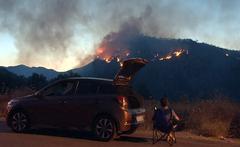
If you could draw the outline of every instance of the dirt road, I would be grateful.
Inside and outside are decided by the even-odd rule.
[[[83,132],[81,133],[77,131],[63,131],[51,130],[47,129],[35,130],[29,133],[25,134],[19,134],[11,132],[9,128],[5,124],[4,120],[0,120],[0,147],[131,147],[135,146],[140,147],[154,146],[169,147],[169,145],[165,142],[159,142],[153,146],[151,143],[151,132],[145,133],[136,133],[129,136],[123,136],[119,138],[109,142],[100,142],[92,139],[92,137],[90,133]],[[208,139],[201,137],[193,136],[187,133],[182,132],[177,134],[178,143],[173,146],[176,147],[227,147],[225,146],[234,147],[239,147],[240,145],[238,141],[234,140],[220,140]]]

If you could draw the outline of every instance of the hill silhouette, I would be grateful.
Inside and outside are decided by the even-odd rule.
[[[48,69],[43,67],[29,67],[25,65],[18,65],[16,66],[11,66],[7,67],[7,70],[14,73],[18,75],[22,75],[26,77],[28,77],[32,75],[34,73],[41,74],[45,76],[49,79],[51,79],[55,77],[59,74],[58,72],[52,69]]]
[[[136,76],[133,82],[133,86],[146,97],[152,96],[155,98],[159,98],[165,95],[167,95],[172,98],[188,97],[192,98],[197,97],[206,97],[215,94],[220,94],[231,97],[240,99],[240,89],[239,85],[240,81],[240,52],[221,48],[215,46],[197,42],[189,39],[168,39],[151,37],[138,34],[126,40],[117,38],[108,42],[106,45],[117,48],[116,41],[129,51],[131,54],[124,59],[140,57],[150,61]],[[83,67],[70,70],[73,72],[79,74],[82,76],[89,76],[105,78],[113,78],[119,69],[120,68],[119,64],[115,59],[108,63],[97,57],[95,60]],[[162,57],[179,48],[184,49],[186,52],[182,56],[171,58],[173,59],[160,61],[159,58],[153,57],[158,53],[158,57]],[[54,76],[47,74],[53,71],[47,69],[41,73],[49,79],[53,78]],[[13,66],[11,69],[5,68],[18,74],[18,70],[13,70]],[[24,74],[25,68],[20,68]],[[54,75],[58,73],[54,70]]]
[[[211,95],[220,94],[231,97],[240,98],[240,88],[238,85],[240,82],[240,52],[236,51],[228,50],[203,43],[199,43],[189,39],[165,39],[143,36],[145,35],[140,35],[128,42],[122,42],[129,50],[132,53],[126,58],[133,58],[138,57],[145,58],[151,62],[139,72],[134,80],[133,84],[136,89],[146,96],[152,96],[155,98],[159,98],[165,95],[167,95],[172,98],[188,97],[192,98],[197,97],[207,97]],[[94,76],[104,78],[113,78],[119,67],[118,63],[114,59],[109,63],[97,59],[80,69],[75,69],[72,71],[78,72],[82,75],[87,76]],[[153,56],[157,54],[161,57],[179,48],[186,50],[188,52],[181,56],[168,60],[160,61]],[[108,43],[111,45],[112,42]]]

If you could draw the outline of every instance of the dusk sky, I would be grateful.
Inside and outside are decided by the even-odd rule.
[[[240,50],[240,0],[0,0],[0,66],[8,66],[22,64],[30,66],[42,66],[60,71],[64,71],[78,66],[82,66],[94,59],[96,49],[104,36],[112,32],[118,31],[121,25],[133,18],[141,18],[141,33],[150,36],[168,38],[179,38],[183,39],[187,38],[229,49]]]

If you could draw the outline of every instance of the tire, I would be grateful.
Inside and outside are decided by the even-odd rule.
[[[116,132],[115,129],[116,131],[115,127],[116,128],[114,121],[110,117],[106,116],[102,116],[98,117],[95,121],[94,126],[94,133],[97,139],[101,141],[109,141],[113,139]]]
[[[9,120],[9,124],[11,128],[14,132],[21,133],[25,132],[29,129],[30,125],[30,122],[28,117],[27,114],[22,111],[15,111],[17,112],[13,112],[10,116]]]

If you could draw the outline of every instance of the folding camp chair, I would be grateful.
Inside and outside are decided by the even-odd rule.
[[[161,130],[156,128],[157,127],[153,127],[152,138],[152,144],[154,144],[158,142],[159,141],[168,141],[166,142],[170,145],[174,145],[172,144],[176,143],[176,139],[175,132],[174,128],[168,132],[166,133],[162,132]]]
[[[154,144],[158,142],[159,141],[167,141],[169,145],[172,145],[177,142],[176,141],[175,130],[177,126],[177,122],[170,121],[172,122],[172,127],[169,128],[171,129],[166,129],[165,127],[165,129],[160,127],[154,119],[153,121],[153,125],[152,140],[152,144]],[[157,110],[156,106],[154,109],[155,113]]]

